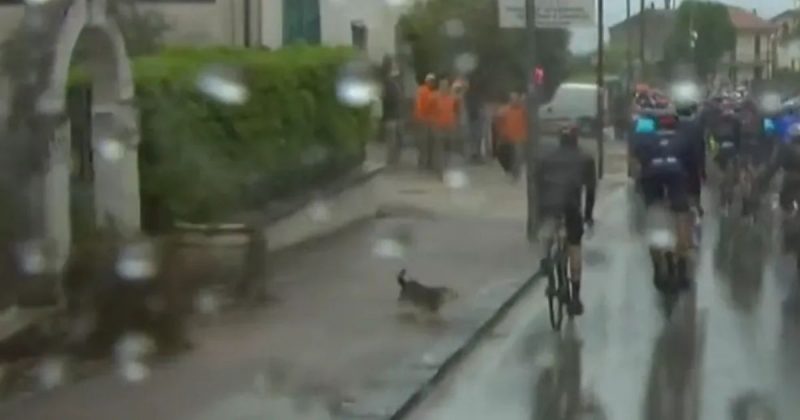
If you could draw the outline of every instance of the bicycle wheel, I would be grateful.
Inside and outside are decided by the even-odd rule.
[[[555,264],[551,264],[547,273],[548,279],[547,294],[549,315],[551,326],[554,331],[559,331],[561,327],[563,319],[563,308],[561,302],[558,270],[559,272],[558,255],[556,255]]]
[[[563,314],[564,310],[568,313],[570,318],[573,318],[573,316],[567,307],[571,302],[572,296],[569,268],[569,257],[564,245],[560,252],[560,256],[558,266],[558,276],[559,296],[560,310]]]

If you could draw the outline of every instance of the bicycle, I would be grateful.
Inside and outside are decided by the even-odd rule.
[[[554,331],[559,331],[562,325],[564,312],[566,308],[571,302],[572,295],[569,268],[569,256],[567,249],[566,228],[564,218],[560,216],[546,238],[545,255],[541,262],[540,272],[547,277],[548,282],[546,290],[546,296],[548,300],[548,306],[551,325]]]

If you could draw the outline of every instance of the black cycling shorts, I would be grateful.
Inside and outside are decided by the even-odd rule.
[[[551,220],[563,217],[566,231],[567,243],[570,245],[576,246],[581,244],[584,233],[583,218],[579,207],[570,205],[562,208],[546,208],[540,209],[541,215],[540,214],[541,220]]]
[[[667,201],[674,212],[685,212],[689,210],[689,206],[687,182],[685,175],[673,172],[665,172],[651,174],[641,179],[641,187],[645,205],[649,207],[661,201]]]
[[[734,159],[738,154],[738,149],[735,147],[731,147],[727,148],[720,148],[715,157],[715,160],[722,171],[725,171]]]

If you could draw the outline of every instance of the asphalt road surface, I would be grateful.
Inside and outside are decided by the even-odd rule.
[[[550,331],[543,283],[533,289],[483,343],[408,416],[416,420],[526,419],[539,420],[593,419],[626,420],[764,420],[797,418],[800,406],[800,314],[792,264],[776,248],[769,215],[753,228],[733,229],[710,212],[706,216],[696,264],[696,286],[678,300],[669,313],[662,298],[654,291],[645,241],[632,227],[628,191],[620,190],[599,210],[597,232],[585,243],[584,292],[585,314],[558,334]]]

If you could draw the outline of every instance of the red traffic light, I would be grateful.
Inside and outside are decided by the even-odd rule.
[[[544,82],[544,78],[545,76],[543,68],[538,66],[534,69],[533,76],[533,80],[535,85],[542,85]]]

